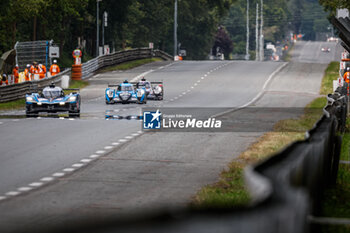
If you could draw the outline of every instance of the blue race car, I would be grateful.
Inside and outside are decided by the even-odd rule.
[[[26,94],[26,117],[34,116],[38,116],[39,112],[55,113],[60,112],[68,112],[70,117],[75,116],[80,117],[80,106],[81,100],[79,92],[78,94],[79,89],[63,89],[60,87],[56,87],[54,83],[49,86],[44,88],[41,93],[36,93]],[[64,90],[66,91],[74,91],[66,95],[65,96]]]
[[[134,85],[125,80],[123,83],[115,85],[108,85],[108,87],[105,91],[105,96],[106,104],[122,103],[123,104],[132,103],[145,104],[147,103],[147,99],[146,92],[144,88],[135,88]],[[113,87],[118,87],[116,88],[111,88]]]

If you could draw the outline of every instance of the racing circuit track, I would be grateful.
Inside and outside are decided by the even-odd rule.
[[[180,133],[168,132],[153,133],[141,131],[141,122],[136,120],[105,120],[106,111],[119,115],[140,115],[142,105],[106,105],[104,101],[104,90],[108,84],[144,77],[152,81],[164,80],[165,96],[164,102],[148,101],[147,106],[180,107],[240,107],[249,105],[265,107],[303,107],[318,95],[321,79],[328,62],[332,60],[340,60],[340,46],[330,42],[298,42],[295,46],[290,64],[279,62],[229,61],[185,61],[176,63],[159,62],[142,66],[128,71],[103,73],[93,76],[90,80],[91,85],[82,91],[82,113],[80,119],[57,118],[43,116],[39,118],[29,119],[23,118],[24,110],[12,112],[2,112],[0,120],[1,144],[0,163],[0,232],[8,232],[30,226],[39,228],[74,220],[82,216],[122,214],[161,207],[177,207],[185,206],[200,187],[215,182],[221,170],[225,168],[226,164],[246,149],[262,132]],[[331,53],[321,53],[321,46],[331,47]],[[259,119],[252,119],[251,124],[259,125]],[[283,116],[276,116],[275,121],[279,120]]]

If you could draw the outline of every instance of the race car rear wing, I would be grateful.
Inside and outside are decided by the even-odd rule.
[[[117,87],[121,84],[108,84],[108,87]]]
[[[163,84],[163,82],[161,81],[150,81],[151,84]],[[130,84],[136,85],[138,82],[130,82]]]
[[[30,92],[25,93],[29,95],[30,95],[34,93],[40,93],[38,94],[42,93],[43,89],[44,88],[36,88],[34,89]],[[65,89],[61,89],[64,91],[69,91],[77,93],[81,91],[80,90],[79,88],[69,88]]]

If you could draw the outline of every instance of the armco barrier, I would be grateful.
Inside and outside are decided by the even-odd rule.
[[[341,142],[339,132],[346,119],[343,114],[347,107],[347,98],[343,94],[346,87],[337,89],[332,95],[328,95],[328,105],[323,109],[324,114],[311,130],[306,133],[305,139],[293,143],[280,152],[260,163],[245,170],[245,177],[246,183],[254,200],[252,206],[244,208],[231,208],[170,210],[159,213],[144,213],[137,218],[125,219],[118,219],[94,216],[94,218],[82,220],[79,225],[71,225],[59,226],[44,232],[73,232],[78,233],[103,232],[150,232],[154,233],[165,232],[171,233],[175,232],[188,233],[193,232],[210,233],[214,232],[227,233],[258,233],[262,232],[275,233],[295,233],[320,232],[307,220],[312,216],[318,216],[320,209],[320,203],[325,187],[335,183],[338,168]],[[31,232],[41,232],[36,229]]]
[[[147,48],[140,48],[123,51],[119,51],[111,54],[100,56],[82,64],[82,79],[89,78],[96,71],[101,68],[122,63],[123,62],[139,59],[146,58],[155,57],[159,57],[165,60],[173,60],[172,56],[162,51],[158,50],[154,50]],[[51,82],[59,83],[62,75],[70,75],[71,70],[69,69],[53,77],[48,78],[41,80],[35,81],[31,81],[12,85],[4,86],[0,86],[0,103],[19,99],[24,98],[26,93],[30,92],[33,90],[47,86]]]

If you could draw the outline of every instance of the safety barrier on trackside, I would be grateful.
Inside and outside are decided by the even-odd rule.
[[[104,67],[110,66],[118,64],[129,61],[146,58],[155,57],[159,57],[165,60],[171,60],[174,58],[172,56],[162,51],[158,50],[154,50],[147,48],[139,48],[135,49],[127,50],[123,51],[119,51],[111,54],[100,56],[82,64],[82,80],[91,77],[94,73],[96,71]],[[72,69],[68,69],[53,77],[47,78],[41,80],[35,81],[31,81],[5,86],[0,86],[0,103],[20,99],[25,97],[25,94],[37,89],[38,88],[42,88],[46,86],[51,82],[60,83],[62,75],[70,75]]]

